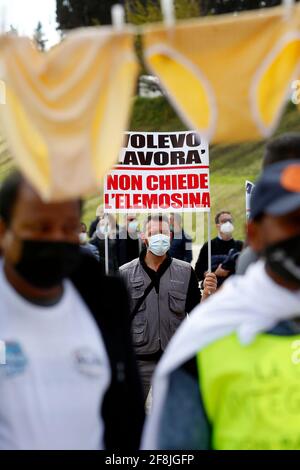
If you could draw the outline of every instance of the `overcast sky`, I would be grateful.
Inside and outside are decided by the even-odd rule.
[[[45,35],[48,40],[47,47],[49,47],[59,41],[59,34],[56,30],[56,0],[0,0],[0,27],[2,31],[5,27],[5,31],[9,30],[11,24],[18,30],[20,35],[32,36],[33,32],[39,20],[42,22],[43,28]]]

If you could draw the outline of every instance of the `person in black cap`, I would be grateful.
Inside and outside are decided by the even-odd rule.
[[[300,160],[291,160],[268,166],[256,185],[251,202],[251,219],[248,230],[250,246],[262,257],[249,268],[244,276],[233,276],[224,285],[221,290],[208,301],[195,308],[188,320],[184,322],[171,342],[157,369],[153,386],[154,391],[152,412],[146,425],[143,448],[150,449],[233,449],[300,449],[300,411],[299,404],[300,370]]]
[[[142,391],[131,342],[130,332],[129,307],[126,290],[120,279],[102,276],[100,265],[94,257],[80,249],[79,241],[81,209],[81,200],[46,203],[20,173],[11,173],[0,187],[0,341],[5,344],[6,360],[4,364],[0,363],[0,450],[100,450],[138,450],[144,415]]]
[[[300,132],[287,132],[269,141],[266,146],[264,153],[262,165],[263,169],[275,163],[293,159],[300,160]],[[238,257],[236,265],[236,274],[244,274],[249,266],[251,264],[259,259],[259,253],[257,253],[246,243],[245,247]]]

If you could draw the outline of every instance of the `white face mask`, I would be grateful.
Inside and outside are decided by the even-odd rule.
[[[233,224],[229,221],[225,223],[223,223],[220,227],[220,232],[226,235],[232,234],[234,228]]]
[[[138,224],[139,225],[137,221],[135,220],[128,222],[128,231],[131,232],[136,232],[138,228]]]
[[[163,256],[169,250],[170,246],[170,237],[166,235],[162,234],[158,234],[151,236],[148,240],[148,247],[150,252],[157,256]]]
[[[84,244],[88,241],[88,237],[87,233],[83,232],[82,231],[79,235],[79,240],[80,244]]]

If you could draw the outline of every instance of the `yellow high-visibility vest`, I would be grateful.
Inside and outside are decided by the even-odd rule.
[[[300,336],[278,336],[267,334],[261,334],[248,346],[241,345],[235,333],[213,343],[199,352],[197,358],[200,386],[205,408],[212,427],[212,448],[217,449],[300,449]]]

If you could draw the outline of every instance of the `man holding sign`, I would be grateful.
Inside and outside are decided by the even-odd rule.
[[[210,212],[209,171],[208,143],[196,131],[155,133],[129,132],[125,134],[124,145],[120,153],[118,163],[107,176],[104,185],[104,212],[133,213],[150,213],[155,215],[148,217],[144,225],[142,237],[146,247],[139,257],[121,267],[120,272],[126,283],[131,301],[132,335],[143,383],[145,401],[148,394],[154,369],[169,341],[185,317],[202,299],[195,273],[189,263],[173,258],[168,254],[171,240],[169,219],[161,214],[184,212]],[[216,276],[209,274],[204,283],[204,297],[213,293],[216,289]]]
[[[142,380],[145,401],[150,389],[152,376],[157,363],[171,338],[188,313],[201,302],[201,294],[195,272],[189,263],[171,257],[167,254],[170,247],[170,228],[168,218],[161,215],[152,215],[147,218],[144,224],[143,237],[147,250],[141,253],[140,257],[121,267],[120,272],[126,284],[131,302],[132,330],[133,341],[136,352]],[[216,290],[216,275],[208,274],[205,281],[203,298]]]

